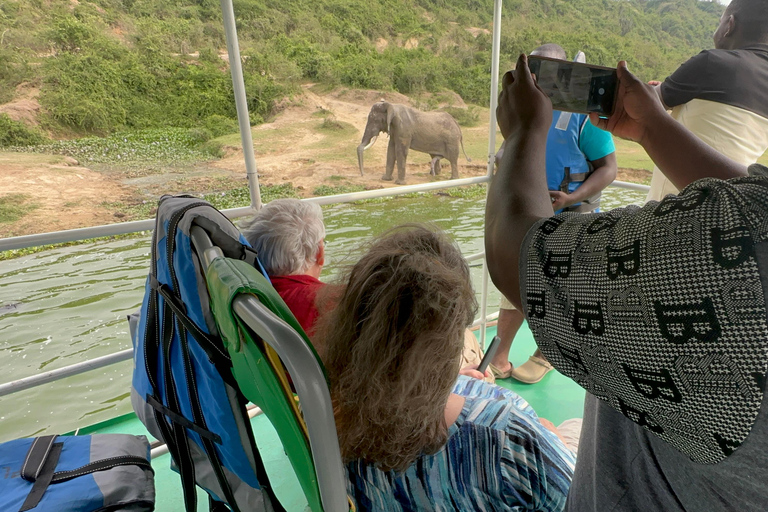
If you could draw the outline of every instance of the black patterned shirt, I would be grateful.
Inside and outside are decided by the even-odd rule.
[[[706,179],[693,183],[679,194],[641,207],[633,206],[588,216],[568,213],[542,220],[529,231],[521,253],[521,293],[526,318],[540,348],[555,367],[589,391],[577,468],[569,499],[569,510],[740,510],[765,509],[768,498],[768,409],[761,414],[768,363],[768,179],[762,166],[751,167],[752,176],[725,181]]]

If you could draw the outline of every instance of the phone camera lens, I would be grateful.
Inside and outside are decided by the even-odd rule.
[[[598,92],[600,95],[604,95],[605,93],[605,89],[601,87],[602,88],[599,88]]]

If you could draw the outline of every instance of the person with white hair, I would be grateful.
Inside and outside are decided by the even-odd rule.
[[[318,293],[325,285],[319,278],[325,262],[325,229],[322,212],[319,205],[295,199],[278,199],[268,203],[243,225],[241,231],[258,256],[275,289],[284,301],[308,336],[313,339],[315,324],[319,314],[316,300]],[[489,370],[484,375],[476,370],[484,354],[475,336],[469,330],[465,330],[464,345],[460,374],[494,383],[495,379]]]
[[[318,315],[315,300],[317,293],[324,285],[319,279],[325,260],[325,229],[322,212],[319,205],[294,199],[279,199],[270,202],[262,207],[242,228],[242,233],[255,250],[275,289],[292,312],[308,336],[312,336],[315,321]]]

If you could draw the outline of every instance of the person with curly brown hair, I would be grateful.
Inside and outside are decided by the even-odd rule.
[[[576,458],[548,421],[546,427],[526,401],[508,390],[463,375],[457,378],[466,327],[472,322],[477,306],[467,264],[455,244],[445,235],[422,226],[402,226],[374,240],[367,252],[338,283],[325,289],[318,300],[336,305],[319,317],[315,337],[328,372],[341,452],[346,464],[348,491],[360,510],[563,510]]]

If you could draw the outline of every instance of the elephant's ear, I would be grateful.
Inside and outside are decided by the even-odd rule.
[[[391,104],[387,104],[387,132],[390,133],[391,124],[396,115],[394,106]]]

